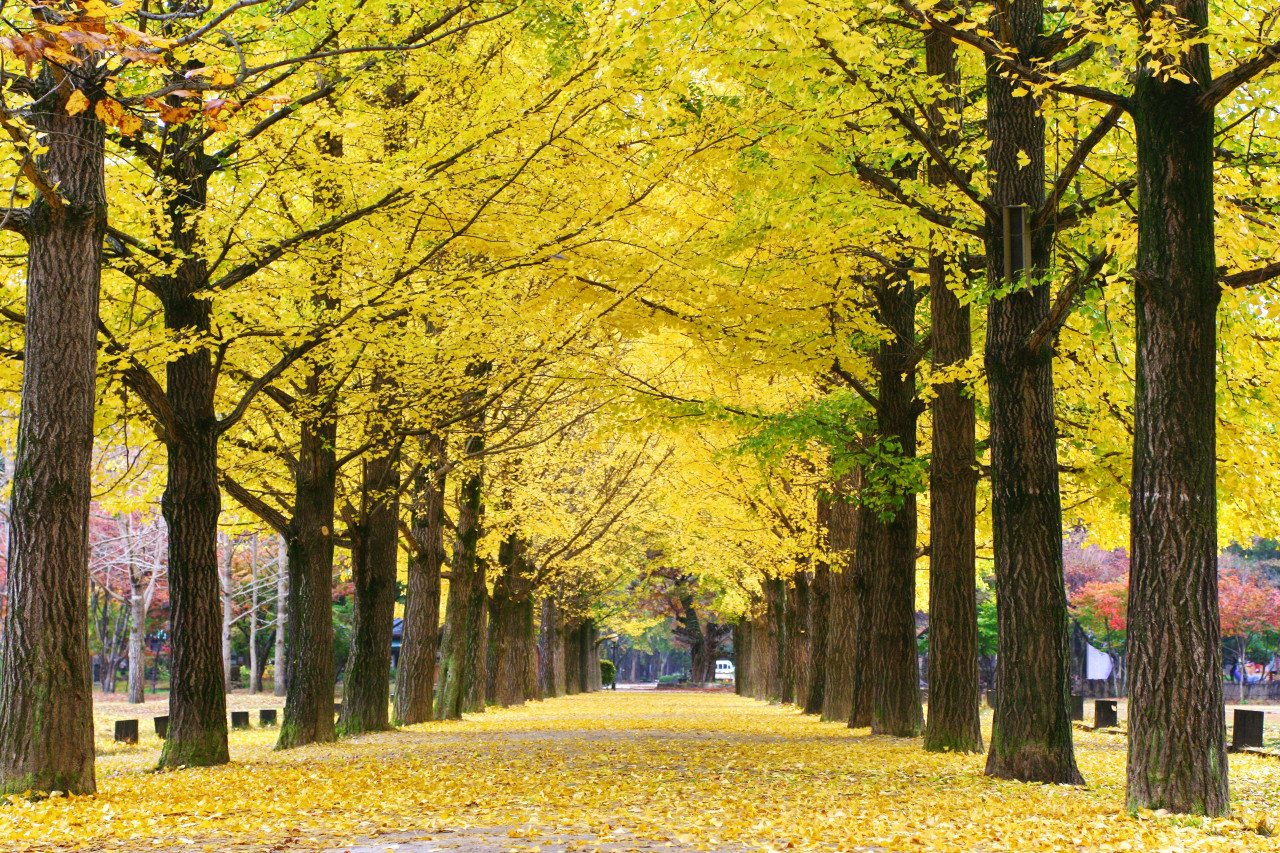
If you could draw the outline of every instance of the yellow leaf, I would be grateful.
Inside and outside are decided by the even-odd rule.
[[[186,106],[173,108],[162,107],[160,111],[160,118],[167,124],[175,125],[184,123],[190,119],[194,113],[192,108]]]
[[[68,99],[65,106],[66,112],[70,115],[77,115],[85,111],[88,107],[90,102],[86,95],[81,90],[75,90]]]
[[[106,98],[95,104],[95,113],[99,119],[109,126],[118,126],[124,114],[123,106],[118,102],[110,98]]]

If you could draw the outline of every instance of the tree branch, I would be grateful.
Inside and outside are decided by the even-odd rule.
[[[997,61],[1006,69],[1026,81],[1045,86],[1055,91],[1129,109],[1131,101],[1127,97],[1096,87],[1061,82],[1052,75],[1036,69],[1026,67],[1013,58],[1004,45],[969,30],[963,30],[921,10],[908,0],[895,0],[898,6],[910,17],[945,34],[957,42],[968,45]]]
[[[287,536],[290,526],[289,520],[280,512],[250,492],[242,485],[223,472],[220,477],[221,485],[235,500],[282,536]]]
[[[1265,266],[1246,271],[1220,276],[1219,281],[1220,285],[1225,288],[1233,288],[1246,287],[1264,283],[1280,277],[1280,262],[1274,262]]]
[[[880,404],[878,400],[863,383],[844,369],[840,362],[839,358],[833,358],[832,372],[840,378],[876,410],[879,410]]]
[[[1255,56],[1216,78],[1213,82],[1202,94],[1197,103],[1205,110],[1211,110],[1228,97],[1237,89],[1257,76],[1280,60],[1280,41],[1266,46]]]
[[[1053,217],[1063,196],[1093,150],[1116,125],[1125,112],[1120,106],[1113,106],[1079,145],[1060,173],[1048,197],[1033,217],[1031,228],[1035,230],[1047,224]]]
[[[266,250],[251,261],[242,264],[209,285],[208,290],[221,290],[240,282],[274,262],[291,249],[310,240],[325,236],[409,197],[408,193],[398,186],[373,203],[338,217],[333,218],[318,226],[296,234]]]
[[[1056,334],[1071,312],[1076,295],[1095,278],[1112,256],[1108,250],[1094,255],[1083,270],[1078,271],[1071,281],[1059,292],[1049,313],[1029,338],[1027,342],[1027,352],[1035,354]]]

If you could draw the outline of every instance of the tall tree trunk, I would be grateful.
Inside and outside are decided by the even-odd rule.
[[[791,690],[784,700],[792,704],[803,704],[808,689],[809,669],[809,575],[803,571],[795,571],[787,590],[787,615],[786,624],[788,667],[791,681]]]
[[[809,677],[806,693],[803,698],[803,710],[805,714],[821,715],[824,700],[827,674],[828,622],[831,575],[827,562],[823,560],[817,564],[810,586],[809,625]]]
[[[223,679],[229,692],[232,687],[232,671],[231,648],[233,616],[233,588],[232,567],[234,555],[234,546],[229,536],[225,534],[220,534],[224,550],[224,556],[220,566],[221,621],[221,647]]]
[[[456,544],[446,607],[446,624],[442,642],[440,684],[436,713],[437,720],[460,719],[464,711],[476,712],[484,710],[485,656],[486,585],[484,562],[475,554],[481,526],[483,474],[479,468],[465,475],[460,489]],[[483,448],[483,438],[477,434],[467,438],[467,456],[478,455]]]
[[[216,446],[217,438],[213,407],[214,376],[209,351],[200,349],[179,357],[168,365],[168,397],[182,431],[168,441],[168,481],[161,503],[169,534],[169,564],[171,672],[169,727],[159,763],[161,767],[204,766],[227,762],[226,688],[221,641],[222,612],[217,547],[217,522],[221,508]],[[166,325],[173,330],[208,329],[208,301],[178,296],[166,301]]]
[[[286,638],[288,618],[288,557],[287,542],[283,536],[277,536],[277,572],[275,644],[273,658],[273,695],[280,697],[285,696],[287,683]]]
[[[857,547],[863,512],[853,500],[861,483],[861,471],[844,476],[837,486],[830,505],[828,527],[828,549],[831,555],[826,681],[822,719],[847,722],[854,727],[870,726],[870,695],[863,685],[867,683],[866,635],[863,616],[867,601],[868,586],[857,558]]]
[[[421,442],[423,463],[416,479],[411,531],[416,547],[409,560],[409,580],[397,677],[395,717],[400,724],[411,725],[432,719],[436,661],[439,643],[439,608],[441,591],[440,574],[444,559],[444,491],[443,474],[438,474],[443,452],[443,439],[432,435]]]
[[[766,679],[765,698],[772,702],[785,701],[784,697],[787,691],[786,683],[789,679],[786,649],[788,638],[786,632],[786,580],[780,576],[768,578],[765,582],[768,658],[766,665]]]
[[[1186,82],[1144,66],[1138,74],[1132,108],[1137,143],[1139,210],[1135,280],[1137,353],[1131,517],[1131,564],[1127,652],[1130,662],[1129,744],[1127,801],[1130,807],[1220,815],[1229,809],[1217,588],[1217,524],[1215,446],[1216,309],[1219,297],[1214,244],[1214,110],[1198,103],[1204,81],[1212,80],[1208,47],[1201,42],[1181,58]],[[1179,0],[1173,5],[1189,33],[1201,34],[1208,25],[1208,0]]]
[[[141,575],[134,566],[130,566],[130,593],[129,604],[130,608],[128,658],[128,699],[131,704],[141,704],[145,702],[145,636],[147,613],[152,585],[151,581],[144,583]]]
[[[334,511],[337,469],[335,449],[337,423],[325,404],[317,415],[302,420],[298,460],[296,465],[294,511],[288,535],[289,598],[286,647],[287,695],[277,750],[335,740],[334,712],[335,672],[332,601]],[[323,366],[315,366],[306,378],[306,397],[316,400],[322,393]]]
[[[524,543],[515,533],[509,535],[500,548],[499,560],[500,568],[489,603],[489,695],[492,702],[503,707],[521,704],[526,698],[527,649],[524,640],[527,609],[525,605],[530,599],[529,579],[525,576]]]
[[[982,752],[978,700],[975,527],[977,470],[975,442],[975,410],[973,396],[960,381],[934,386],[930,495],[929,688],[928,718],[923,742],[927,751]],[[929,260],[932,358],[935,374],[965,362],[972,356],[970,309],[949,286],[946,256],[935,249]],[[927,73],[940,79],[946,94],[929,108],[930,129],[948,151],[955,146],[957,133],[947,127],[963,110],[955,45],[947,35],[932,29],[925,34]],[[930,164],[929,179],[934,186],[945,186],[949,179],[936,164]]]
[[[226,678],[221,664],[219,570],[217,551],[217,525],[221,507],[217,455],[218,423],[214,403],[217,379],[212,355],[205,343],[212,332],[210,300],[201,293],[209,277],[197,220],[206,208],[208,176],[216,164],[190,136],[190,127],[175,128],[169,142],[184,153],[167,163],[162,179],[173,188],[164,200],[174,254],[179,260],[173,272],[156,280],[154,285],[163,305],[166,330],[191,347],[167,363],[165,396],[173,421],[167,432],[168,477],[161,507],[168,527],[171,661],[170,722],[159,762],[160,767],[199,766],[227,763]]]
[[[259,537],[255,532],[251,547],[251,559],[250,608],[248,618],[248,631],[250,662],[249,682],[248,691],[251,696],[262,692],[258,642],[259,621],[258,610],[259,604],[258,575],[259,571],[258,554]]]
[[[524,596],[520,610],[520,623],[519,632],[520,656],[523,661],[524,699],[529,700],[541,701],[544,697],[539,675],[540,669],[540,658],[537,633],[537,606],[532,592]]]
[[[257,666],[257,600],[257,533],[253,537],[252,550],[250,554],[250,569],[248,569],[248,612],[248,694],[255,695],[262,692],[262,675]]]
[[[22,392],[12,488],[4,641],[0,657],[0,794],[33,790],[86,794],[95,792],[91,675],[88,642],[88,523],[96,373],[96,333],[102,245],[107,218],[104,184],[104,137],[102,125],[90,115],[68,116],[64,106],[72,91],[68,81],[46,68],[38,83],[53,94],[37,102],[30,118],[47,149],[37,157],[37,166],[56,184],[64,205],[59,212],[40,197],[33,202],[25,236],[28,247]]]
[[[540,625],[538,635],[541,691],[545,697],[552,698],[564,695],[563,639],[558,610],[555,599],[549,596],[542,600]]]
[[[599,631],[595,621],[589,619],[584,627],[582,638],[582,655],[583,673],[582,678],[584,692],[596,692],[602,690],[602,675],[600,670],[598,649]]]
[[[859,561],[871,583],[870,636],[871,656],[872,732],[914,738],[923,730],[915,618],[915,577],[917,525],[915,492],[907,487],[898,497],[890,518],[868,511],[861,531]],[[910,276],[888,278],[876,291],[879,320],[894,336],[881,344],[877,362],[879,377],[878,431],[888,453],[907,464],[916,457],[916,429],[920,406],[916,393],[915,293]]]
[[[363,464],[360,522],[353,532],[353,570],[355,609],[349,668],[344,682],[341,727],[345,735],[389,729],[391,649],[396,595],[399,531],[399,455],[397,451],[366,459]]]
[[[996,681],[998,700],[986,770],[990,776],[1036,782],[1079,784],[1083,781],[1075,763],[1069,705],[1068,613],[1063,580],[1061,518],[1053,397],[1052,352],[1047,344],[1033,353],[1027,344],[1050,310],[1049,282],[1043,276],[1049,265],[1052,229],[1045,226],[1031,234],[1031,252],[1017,290],[990,302],[985,357],[990,393],[990,427],[993,531],[999,636]],[[1021,94],[1021,84],[992,59],[987,73],[990,200],[997,210],[1014,205],[1027,205],[1029,218],[1045,199],[1045,121],[1038,98]],[[1042,0],[1022,0],[1008,6],[1004,20],[992,22],[1024,56],[1034,57],[1043,28]],[[988,223],[986,244],[989,282],[1003,281],[1006,275],[1002,223]]]
[[[751,696],[749,666],[750,654],[750,621],[744,618],[734,624],[733,629],[734,662],[735,668],[734,684],[735,694],[742,696]]]
[[[581,653],[582,649],[581,636],[583,626],[579,625],[572,628],[563,629],[564,666],[565,672],[565,695],[576,695],[584,691],[582,683],[582,672]]]

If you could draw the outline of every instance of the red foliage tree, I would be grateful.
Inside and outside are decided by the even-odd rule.
[[[1257,575],[1242,576],[1235,570],[1220,572],[1218,581],[1220,624],[1223,636],[1234,638],[1238,652],[1240,692],[1240,702],[1245,700],[1245,674],[1246,652],[1251,642],[1262,634],[1280,625],[1280,593]]]

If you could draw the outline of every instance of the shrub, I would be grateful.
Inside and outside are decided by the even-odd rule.
[[[616,669],[615,664],[611,661],[604,658],[599,661],[601,672],[601,680],[603,686],[608,686],[614,683],[616,676]]]

